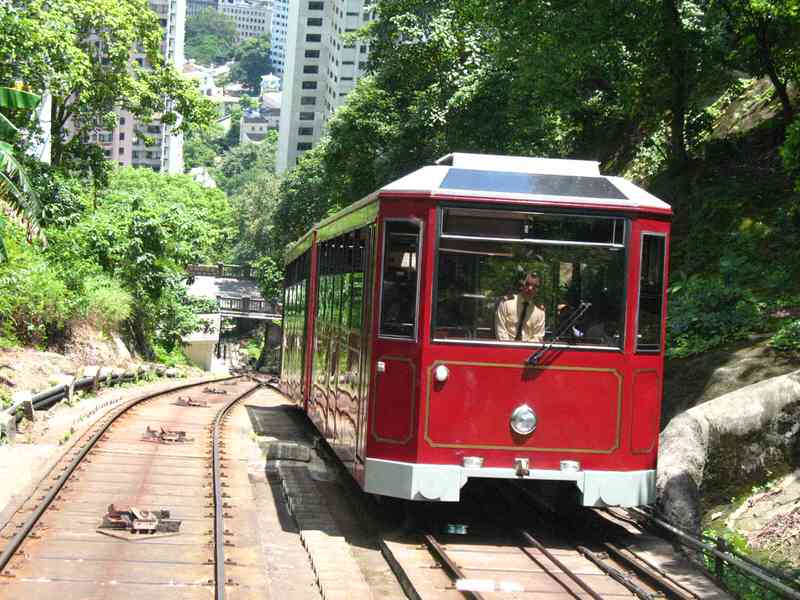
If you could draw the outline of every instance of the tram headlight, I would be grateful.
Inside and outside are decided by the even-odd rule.
[[[533,409],[526,404],[524,404],[517,407],[512,413],[510,420],[510,425],[513,431],[520,435],[530,435],[536,429],[537,423],[537,418]]]

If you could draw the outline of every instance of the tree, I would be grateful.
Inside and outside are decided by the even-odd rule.
[[[210,8],[202,11],[196,15],[188,18],[186,22],[185,53],[188,58],[204,65],[217,64],[222,64],[233,58],[236,36],[236,25],[233,19]]]
[[[781,103],[785,125],[789,125],[794,117],[795,109],[789,91],[789,84],[800,82],[800,2],[796,0],[717,0],[713,3],[722,11],[726,28],[732,39],[731,58],[734,65],[758,77],[768,76]]]
[[[38,200],[29,183],[27,174],[15,155],[15,150],[11,143],[19,131],[10,119],[0,112],[0,259],[5,259],[5,249],[2,236],[3,232],[4,217],[21,224],[26,228],[29,242],[35,237],[45,238],[40,232],[39,219],[40,206]],[[40,102],[40,97],[22,90],[0,87],[0,110],[13,111],[28,110],[33,108]]]
[[[133,303],[128,332],[137,350],[146,357],[153,357],[152,347],[154,340],[168,348],[193,325],[184,317],[188,311],[181,309],[181,291],[186,265],[195,262],[216,262],[228,259],[226,252],[234,232],[230,207],[221,191],[204,189],[185,175],[165,176],[146,169],[123,168],[113,173],[109,187],[99,195],[97,209],[86,214],[80,222],[56,235],[49,251],[50,260],[64,265],[62,270],[68,272],[76,264],[89,273],[96,264],[109,276],[119,281],[131,296]]]
[[[234,61],[230,75],[232,79],[244,83],[252,93],[258,94],[260,90],[261,76],[273,71],[270,53],[271,45],[269,33],[261,36],[248,38],[237,47],[233,57]]]
[[[96,160],[98,154],[86,149],[85,137],[92,131],[113,128],[116,124],[116,109],[125,109],[144,122],[159,113],[162,122],[175,125],[178,131],[184,131],[192,124],[210,123],[216,113],[213,104],[201,96],[195,84],[178,73],[173,65],[166,62],[161,53],[162,32],[157,17],[146,0],[66,0],[56,3],[49,0],[19,0],[0,13],[0,84],[22,79],[36,92],[48,91],[52,96],[51,130],[52,140],[51,162],[57,167],[70,158]],[[130,56],[139,54],[135,61]]]

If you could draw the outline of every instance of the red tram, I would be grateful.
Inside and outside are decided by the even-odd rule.
[[[286,266],[281,384],[285,393],[302,406],[366,492],[413,500],[459,501],[461,489],[471,477],[574,482],[583,506],[638,505],[653,502],[662,387],[667,271],[671,207],[623,178],[601,176],[596,162],[453,153],[388,185],[319,224],[289,249]]]

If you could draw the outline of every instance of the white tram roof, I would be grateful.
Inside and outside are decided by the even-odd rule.
[[[438,197],[487,197],[626,209],[636,209],[671,214],[671,206],[624,178],[601,175],[598,162],[592,161],[461,153],[452,153],[438,160],[436,165],[423,167],[381,188],[380,193],[423,193]]]

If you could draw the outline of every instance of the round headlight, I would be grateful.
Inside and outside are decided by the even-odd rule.
[[[438,365],[434,371],[434,376],[437,382],[443,382],[447,380],[449,376],[449,372],[448,368],[444,365]]]
[[[524,404],[516,408],[513,412],[510,419],[510,424],[513,431],[520,435],[530,435],[535,429],[537,425],[537,418],[533,409],[527,405]]]

